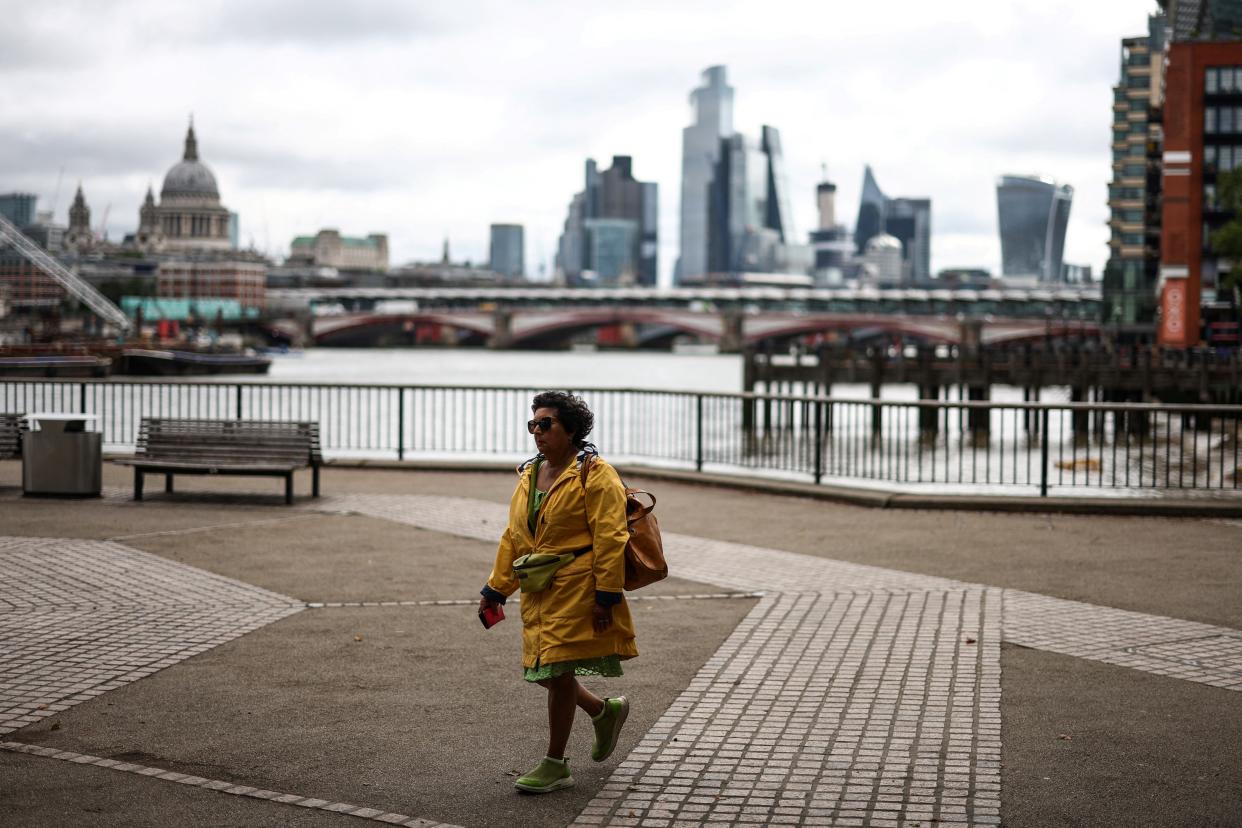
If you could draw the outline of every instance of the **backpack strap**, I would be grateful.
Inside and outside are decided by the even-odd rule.
[[[628,503],[631,499],[638,504],[638,498],[631,496],[646,495],[651,501],[650,505],[640,505],[637,513],[629,515],[627,510],[627,523],[631,523],[642,518],[654,510],[657,501],[653,494],[645,490],[631,489],[622,481]],[[587,475],[596,454],[587,454],[581,464],[580,480],[585,495]]]

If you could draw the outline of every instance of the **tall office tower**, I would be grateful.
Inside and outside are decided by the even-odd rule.
[[[878,185],[871,167],[866,165],[859,210],[854,236],[857,252],[864,253],[871,238],[882,233],[894,236],[901,242],[903,261],[903,281],[919,283],[929,280],[931,276],[930,259],[931,201],[926,198],[891,198],[885,195]]]
[[[13,193],[0,194],[0,213],[20,229],[35,223],[35,210],[37,197],[33,194],[15,192]]]
[[[701,276],[708,271],[708,253],[709,189],[723,139],[733,135],[733,88],[727,84],[725,66],[713,66],[702,72],[702,85],[690,94],[694,122],[683,130],[683,147],[680,215],[680,254],[673,277],[676,283]]]
[[[614,156],[612,166],[600,173],[594,160],[588,159],[585,166],[585,189],[573,197],[558,246],[557,265],[568,284],[631,284],[654,285],[657,277],[658,223],[658,189],[655,183],[638,181],[632,174],[631,156]]]
[[[863,253],[870,238],[883,232],[884,228],[885,209],[889,200],[880,188],[869,165],[865,165],[859,209],[855,226],[854,237],[858,252]]]
[[[1148,36],[1122,39],[1119,82],[1113,89],[1112,161],[1113,175],[1109,188],[1110,228],[1109,253],[1102,284],[1103,322],[1112,325],[1125,337],[1148,338],[1155,314],[1159,264],[1160,211],[1159,204],[1162,142],[1161,107],[1163,101],[1164,15],[1158,13],[1148,18]]]
[[[524,229],[522,225],[514,224],[492,224],[490,228],[489,265],[491,270],[510,280],[517,280],[522,278],[525,272],[524,259]]]
[[[1052,284],[1061,282],[1064,245],[1073,192],[1073,188],[1045,178],[1007,175],[997,180],[998,221],[1002,253],[1002,278],[1015,282]]]
[[[794,242],[792,218],[779,131],[764,125],[758,144],[739,133],[721,140],[719,158],[713,172],[709,192],[708,229],[708,272],[715,273],[805,271],[814,263],[809,247]]]
[[[1196,40],[1222,31],[1223,22],[1238,4],[1205,3],[1197,19],[1205,26],[1182,39],[1187,3],[1169,4],[1170,26],[1173,37],[1165,53],[1161,238],[1159,343],[1176,347],[1195,346],[1200,340],[1201,307],[1216,300],[1221,272],[1230,265],[1213,250],[1210,235],[1234,216],[1219,202],[1217,175],[1242,166],[1242,39]]]
[[[767,167],[766,187],[767,191],[765,225],[779,233],[782,242],[791,243],[795,235],[783,150],[779,130],[774,127],[763,125],[761,129],[761,150],[766,155]]]

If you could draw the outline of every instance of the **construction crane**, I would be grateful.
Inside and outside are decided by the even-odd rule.
[[[69,270],[27,237],[5,216],[0,215],[0,245],[7,243],[38,269],[55,281],[72,296],[84,304],[100,318],[126,333],[131,327],[131,322],[123,312],[92,285]]]

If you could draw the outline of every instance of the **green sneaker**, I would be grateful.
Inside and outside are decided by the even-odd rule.
[[[621,730],[628,716],[630,704],[624,695],[614,698],[604,699],[604,708],[598,716],[592,719],[595,732],[595,739],[591,756],[594,761],[601,762],[605,760],[613,753]]]
[[[536,768],[520,777],[514,783],[516,788],[525,792],[538,794],[551,792],[559,789],[572,787],[575,783],[570,773],[568,761],[558,762],[545,757]]]

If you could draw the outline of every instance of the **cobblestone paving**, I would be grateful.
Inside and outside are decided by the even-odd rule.
[[[462,828],[457,826],[342,802],[336,802],[235,784],[231,782],[178,773],[161,768],[139,765],[101,757],[15,742],[0,742],[0,750],[43,757],[77,764],[90,765],[115,771],[134,774],[238,796],[343,814],[386,824],[404,826],[408,828]]]
[[[976,589],[894,593],[770,594],[754,609],[627,758],[573,824],[579,826],[783,825],[994,825],[1000,822],[999,591]]]
[[[0,735],[9,733],[303,609],[305,604],[263,589],[105,541],[0,537]]]

